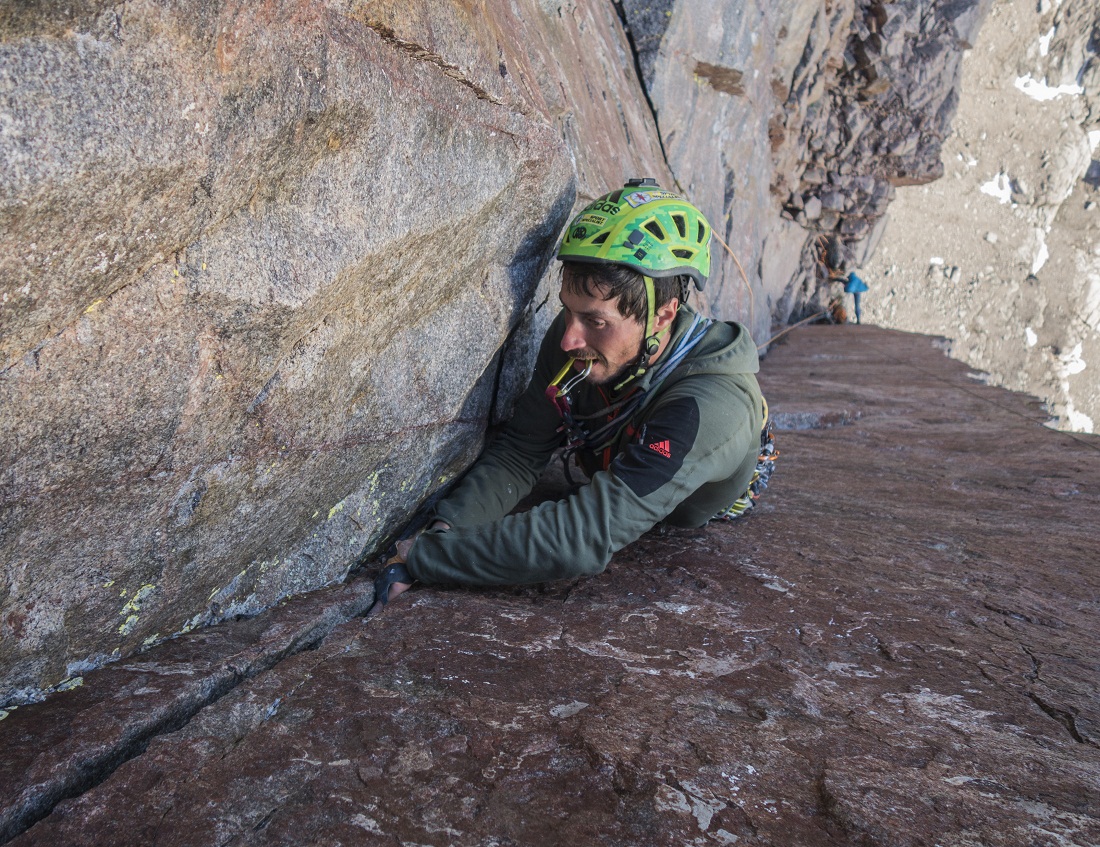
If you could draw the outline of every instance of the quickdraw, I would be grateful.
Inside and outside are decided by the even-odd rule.
[[[761,432],[758,461],[748,490],[729,507],[718,513],[713,519],[731,521],[742,517],[751,510],[768,485],[775,468],[775,460],[780,454],[775,445],[766,399],[764,405],[764,422]]]

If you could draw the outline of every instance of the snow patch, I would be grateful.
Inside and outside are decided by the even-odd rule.
[[[1038,340],[1037,335],[1032,328],[1029,326],[1025,328],[1026,342],[1029,349],[1036,345]]]
[[[1100,332],[1100,274],[1088,274],[1088,286],[1085,296],[1085,303],[1082,313],[1086,325],[1095,331]]]
[[[1082,357],[1083,344],[1079,341],[1071,350],[1061,353],[1057,358],[1056,370],[1063,378],[1083,372],[1087,366]]]
[[[1090,151],[1095,152],[1098,146],[1100,148],[1100,130],[1092,130],[1088,132],[1088,139],[1090,146]]]
[[[1039,38],[1039,48],[1040,56],[1044,57],[1048,56],[1051,41],[1056,31],[1056,27],[1052,26],[1049,32]]]
[[[1039,245],[1032,265],[1031,274],[1037,274],[1049,259],[1049,250],[1045,242],[1045,233],[1041,230],[1037,230],[1037,238]]]
[[[1077,411],[1073,409],[1068,409],[1066,415],[1067,420],[1072,430],[1089,434],[1094,434],[1094,423],[1091,417],[1086,414]]]
[[[1000,172],[993,178],[980,186],[980,191],[983,193],[993,197],[1003,204],[1011,202],[1011,183],[1007,173]]]
[[[1042,81],[1033,79],[1030,74],[1016,78],[1015,87],[1031,98],[1041,102],[1053,100],[1064,95],[1071,95],[1075,96],[1085,94],[1082,86],[1075,84],[1064,84],[1056,87],[1048,86],[1045,76]]]

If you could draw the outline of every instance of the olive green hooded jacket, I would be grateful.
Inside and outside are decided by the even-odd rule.
[[[477,585],[532,583],[601,573],[613,554],[662,521],[680,527],[700,527],[747,492],[757,462],[764,403],[755,375],[760,367],[756,348],[746,328],[736,323],[714,322],[684,360],[656,386],[649,386],[660,360],[623,391],[650,390],[607,451],[577,454],[583,467],[591,472],[591,481],[563,500],[544,503],[523,514],[507,515],[533,486],[565,438],[558,408],[545,395],[546,388],[569,359],[560,347],[565,321],[559,314],[544,338],[530,385],[519,398],[512,418],[453,492],[438,504],[433,518],[449,523],[453,529],[427,531],[414,543],[406,565],[412,575],[423,582]],[[575,417],[592,413],[608,407],[607,389],[584,382],[570,393]],[[689,328],[695,313],[689,306],[681,306],[662,360]]]

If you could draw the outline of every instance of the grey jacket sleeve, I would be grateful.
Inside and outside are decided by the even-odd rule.
[[[728,477],[759,437],[748,413],[731,425],[728,413],[722,421],[701,420],[699,402],[689,394],[680,394],[662,401],[647,417],[637,437],[611,464],[608,470],[595,474],[590,483],[562,501],[542,504],[531,511],[482,524],[424,533],[412,548],[408,563],[411,574],[425,582],[479,585],[533,583],[601,572],[614,553],[633,541],[673,511],[679,503],[704,484]]]

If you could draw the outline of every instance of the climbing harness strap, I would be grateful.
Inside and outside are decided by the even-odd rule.
[[[731,521],[742,517],[750,511],[768,485],[775,466],[775,460],[780,454],[775,445],[766,399],[764,405],[764,421],[761,432],[758,460],[753,476],[747,491],[730,506],[717,514],[713,519]]]

